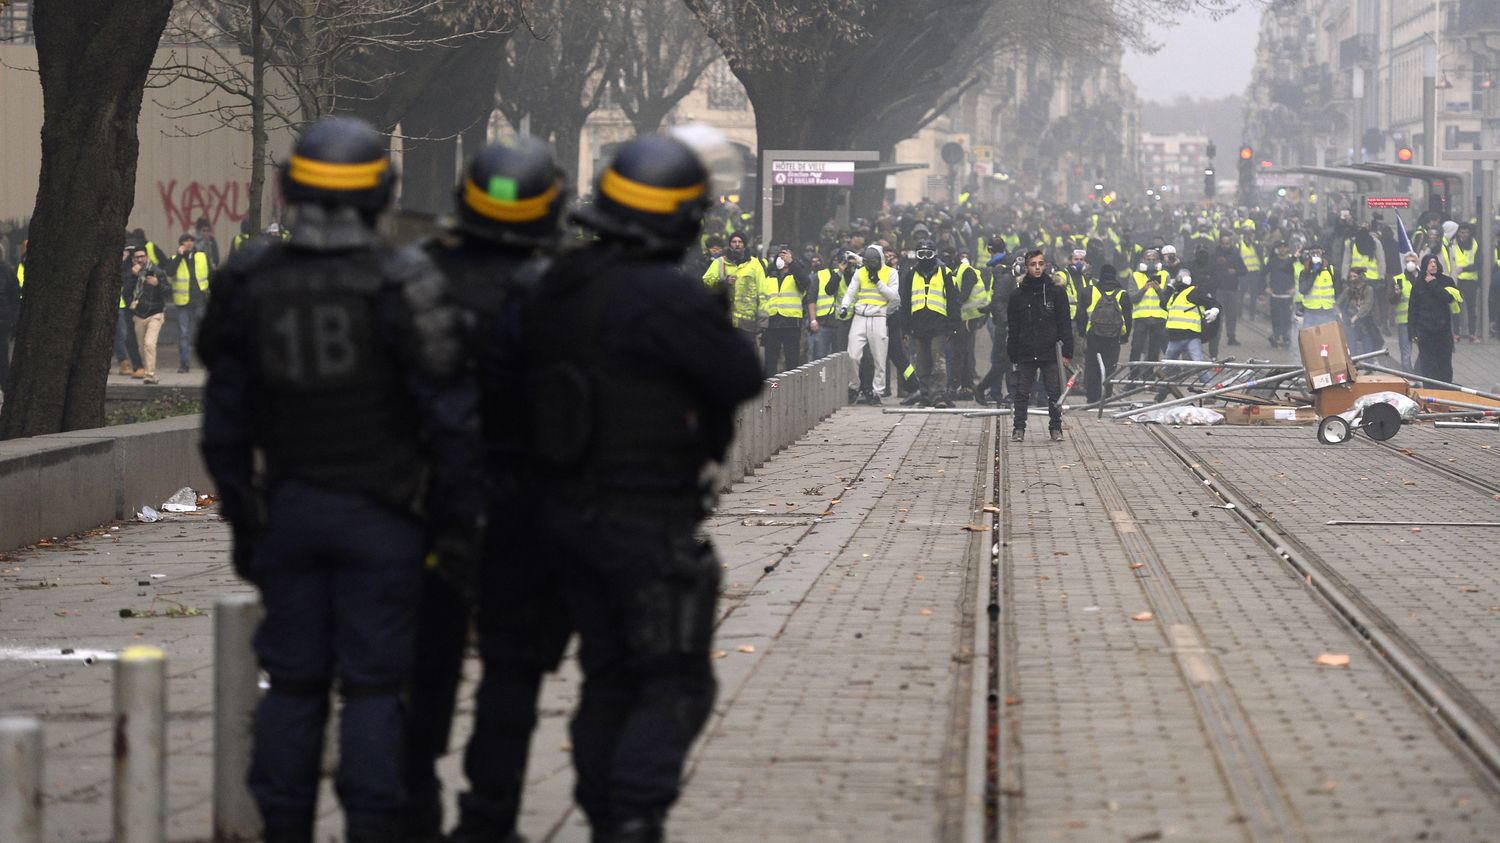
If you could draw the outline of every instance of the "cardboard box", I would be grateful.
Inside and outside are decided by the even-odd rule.
[[[1388,391],[1406,395],[1410,393],[1410,385],[1406,380],[1398,376],[1380,373],[1358,374],[1353,382],[1317,390],[1314,395],[1314,405],[1320,418],[1345,412],[1351,409],[1358,398],[1365,395]]]
[[[1418,387],[1411,392],[1411,396],[1423,405],[1423,412],[1468,409],[1465,405],[1477,404],[1493,407],[1500,411],[1500,401],[1453,390],[1433,389]],[[1455,404],[1444,403],[1448,401],[1459,402]]]
[[[1299,347],[1309,386],[1314,391],[1328,387],[1352,382],[1355,378],[1355,371],[1341,322],[1334,322],[1301,329],[1299,333]]]
[[[1221,408],[1225,424],[1234,425],[1263,426],[1289,426],[1310,424],[1319,420],[1313,407],[1297,407],[1262,405],[1237,405]]]

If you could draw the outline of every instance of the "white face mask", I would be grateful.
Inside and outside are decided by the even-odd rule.
[[[785,262],[783,258],[779,257],[775,261],[775,265],[778,270],[785,269]]]
[[[959,260],[960,265],[967,266],[970,262],[968,258],[964,257]]]
[[[1416,263],[1408,261],[1404,265],[1405,271],[1409,273],[1415,272],[1418,268]]]

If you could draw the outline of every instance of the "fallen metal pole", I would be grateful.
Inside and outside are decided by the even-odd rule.
[[[1284,364],[1266,363],[1219,363],[1211,361],[1170,360],[1160,361],[1134,361],[1128,365],[1135,366],[1150,366],[1196,368],[1240,369],[1244,370],[1284,369],[1301,369],[1302,365],[1293,363]]]
[[[114,686],[114,713],[113,842],[118,843],[161,843],[165,838],[166,790],[165,773],[165,704],[166,698],[165,653],[156,647],[133,646],[122,652],[115,665]]]
[[[1225,387],[1162,402],[1142,408],[1111,414],[1111,417],[1116,419],[1140,413],[1182,405],[1228,393],[1253,388],[1268,386],[1303,376],[1303,371],[1298,370]]]
[[[1500,409],[1494,406],[1453,400],[1447,400],[1430,397],[1425,397],[1419,402],[1425,406],[1438,405],[1456,407],[1469,410],[1494,412]]]
[[[1440,428],[1500,430],[1500,423],[1488,422],[1477,422],[1439,421],[1434,423],[1435,427]]]
[[[1500,522],[1450,522],[1386,520],[1330,520],[1325,522],[1326,525],[1341,526],[1405,526],[1428,527],[1500,527]]]
[[[217,603],[214,615],[214,740],[213,819],[214,841],[246,841],[260,839],[261,823],[258,808],[248,788],[248,775],[252,753],[254,711],[259,697],[257,664],[251,642],[260,616],[260,603],[254,594],[235,594],[221,598]]]
[[[42,843],[42,804],[43,743],[41,724],[35,717],[18,715],[0,717],[0,839],[22,843]]]
[[[1449,382],[1441,381],[1411,373],[1370,363],[1362,363],[1363,367],[1375,371],[1400,376],[1409,380],[1420,382],[1431,386],[1459,391],[1467,394],[1496,400],[1500,400],[1500,394],[1491,393]],[[1359,362],[1363,357],[1353,358]]]
[[[1500,409],[1493,410],[1465,410],[1446,412],[1428,412],[1416,414],[1415,418],[1422,420],[1463,418],[1483,418],[1500,416]]]

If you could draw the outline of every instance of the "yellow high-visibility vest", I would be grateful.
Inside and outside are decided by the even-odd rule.
[[[913,272],[911,290],[911,310],[914,314],[923,310],[927,310],[944,317],[948,315],[946,290],[947,286],[947,275],[940,266],[932,276],[926,278],[918,272]]]
[[[1351,244],[1351,268],[1360,270],[1366,279],[1378,279],[1379,274],[1377,257],[1372,255],[1367,256],[1362,253],[1357,245]]]
[[[868,267],[861,267],[858,272],[856,278],[858,285],[856,297],[856,304],[878,307],[885,307],[888,303],[886,297],[882,294],[877,285],[888,283],[892,270],[887,266],[882,265],[877,270],[875,280],[871,279]]]
[[[1261,262],[1258,250],[1253,243],[1246,243],[1242,241],[1240,244],[1240,253],[1243,261],[1248,272],[1255,273],[1261,271]]]
[[[1315,278],[1310,292],[1301,298],[1301,302],[1304,308],[1310,310],[1332,310],[1335,306],[1335,287],[1331,270],[1323,267]]]
[[[833,270],[826,268],[817,271],[814,276],[818,294],[816,300],[815,315],[820,318],[834,313],[836,306],[835,294],[828,292],[828,285],[832,278]]]
[[[1132,319],[1150,318],[1161,319],[1167,319],[1167,312],[1161,301],[1159,292],[1146,287],[1150,277],[1147,273],[1136,271],[1133,275],[1138,290],[1145,290],[1139,302],[1133,309]],[[1159,270],[1156,274],[1159,285],[1165,287],[1167,280],[1167,271]]]
[[[1120,308],[1122,317],[1124,316],[1122,300],[1125,290],[1117,290],[1110,292],[1101,291],[1098,287],[1092,287],[1090,299],[1086,312],[1089,317],[1086,331],[1092,332],[1092,315],[1095,309],[1104,296],[1110,296],[1115,300],[1116,306]],[[1122,321],[1121,336],[1125,335],[1128,325]]]
[[[1455,278],[1465,280],[1478,280],[1478,269],[1476,260],[1478,244],[1476,239],[1468,250],[1463,249],[1455,240],[1452,244],[1452,249],[1454,258],[1453,267]],[[1459,268],[1467,265],[1466,269]]]
[[[1172,296],[1169,302],[1166,329],[1171,330],[1183,330],[1202,334],[1202,312],[1200,307],[1188,301],[1189,294],[1197,287],[1191,285]]]
[[[199,291],[205,294],[209,291],[209,267],[207,255],[199,250],[192,253],[193,267],[190,269],[186,260],[179,261],[172,284],[173,303],[178,306],[184,306],[190,303],[190,285],[195,271]]]
[[[770,287],[773,291],[768,298],[768,310],[771,315],[782,316],[797,319],[802,315],[802,295],[797,291],[795,275],[788,273],[785,277],[778,279],[773,276],[768,276]]]
[[[1395,280],[1398,286],[1401,295],[1395,310],[1395,320],[1398,325],[1408,324],[1408,318],[1410,298],[1412,287],[1412,281],[1403,273],[1396,276]]]
[[[973,266],[961,265],[955,274],[954,284],[957,289],[962,290],[962,285],[966,275],[971,273],[975,276],[973,285],[968,296],[961,306],[961,318],[966,321],[982,317],[981,310],[989,305],[992,299],[992,292],[990,286],[984,279],[983,274],[978,272]]]

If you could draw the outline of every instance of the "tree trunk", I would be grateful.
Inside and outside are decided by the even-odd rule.
[[[759,149],[852,149],[853,121],[845,119],[820,119],[816,115],[840,115],[843,110],[843,103],[810,102],[805,98],[783,90],[785,77],[761,79],[747,73],[743,78],[748,92],[755,84],[755,91],[750,94],[756,117],[758,143]],[[831,218],[838,198],[836,189],[820,187],[786,188],[784,192],[785,203],[773,211],[773,231],[765,231],[763,223],[758,223],[763,244],[791,243],[795,244],[818,243],[822,225]],[[753,210],[758,214],[761,207],[757,201]]]
[[[49,2],[33,6],[39,74],[43,95],[42,153],[37,202],[30,226],[28,277],[18,330],[12,389],[0,414],[0,438],[12,438],[101,426],[120,283],[122,236],[133,202],[139,144],[137,131],[145,81],[172,4],[171,0],[112,0],[84,4]]]
[[[260,0],[248,0],[252,70],[251,74],[251,119],[252,145],[249,205],[247,217],[250,235],[257,234],[263,227],[263,214],[262,210],[265,187],[265,171],[267,139],[266,118],[265,76],[267,57],[264,42],[264,24]]]

